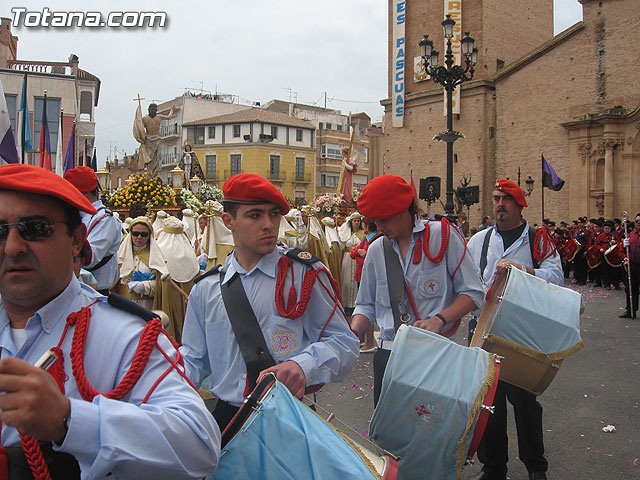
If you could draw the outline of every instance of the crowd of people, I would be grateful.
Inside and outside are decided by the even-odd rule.
[[[561,286],[573,270],[575,282],[582,285],[590,278],[604,288],[618,288],[625,282],[624,257],[614,261],[611,252],[630,248],[632,302],[626,307],[629,317],[637,311],[640,215],[635,217],[635,230],[625,235],[619,222],[581,219],[557,229],[551,220],[536,229],[521,216],[527,204],[523,191],[513,181],[498,179],[493,196],[493,222],[486,216],[472,237],[445,219],[421,219],[411,186],[399,176],[385,175],[372,179],[357,200],[358,210],[343,218],[319,217],[311,206],[292,209],[278,188],[257,174],[239,174],[225,181],[222,202],[207,202],[200,213],[185,209],[175,217],[159,211],[154,220],[143,215],[121,220],[100,202],[97,179],[91,168],[77,167],[61,178],[40,168],[23,165],[0,166],[0,374],[2,443],[10,472],[50,470],[53,478],[104,478],[195,478],[214,472],[220,453],[220,434],[261,378],[272,373],[297,399],[329,382],[343,381],[361,353],[374,352],[374,404],[379,401],[383,378],[399,326],[403,323],[451,337],[467,313],[477,318],[496,275],[511,266]],[[520,456],[533,480],[546,480],[541,407],[534,394],[500,381],[495,399],[495,409],[478,452],[483,468],[478,480],[505,480],[507,462],[506,399],[515,407]],[[48,349],[56,360],[46,373],[37,361]],[[210,413],[197,389],[219,399]]]

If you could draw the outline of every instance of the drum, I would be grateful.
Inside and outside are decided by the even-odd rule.
[[[396,333],[393,349],[384,374],[380,397],[371,421],[370,436],[373,442],[398,457],[398,479],[414,479],[419,478],[445,480],[460,479],[465,458],[473,455],[486,426],[487,408],[492,405],[499,374],[498,363],[494,355],[480,349],[461,346],[437,334],[403,324]],[[484,420],[478,420],[481,412]]]
[[[563,360],[583,347],[580,335],[580,314],[583,308],[582,296],[578,292],[555,285],[510,266],[505,274],[499,275],[488,293],[470,346],[481,347],[502,357],[500,379],[539,395],[544,392],[555,376]]]
[[[364,452],[340,434],[307,406],[292,396],[287,387],[275,380],[275,376],[267,375],[255,388],[223,433],[221,454],[217,469],[208,479],[336,479],[345,479],[396,480],[397,462],[391,457],[382,457],[372,452]]]
[[[621,243],[617,243],[612,245],[605,251],[604,256],[606,262],[612,267],[617,268],[622,266],[625,256],[624,248]]]
[[[597,245],[593,245],[587,249],[585,253],[585,258],[586,258],[589,269],[593,269],[598,267],[601,262],[601,256],[600,247]]]
[[[575,258],[576,254],[580,251],[581,247],[580,243],[577,240],[572,238],[566,241],[564,245],[565,257],[567,262],[572,262]]]

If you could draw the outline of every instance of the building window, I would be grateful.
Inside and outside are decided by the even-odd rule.
[[[331,123],[325,123],[325,129],[327,130],[331,130]]]
[[[209,126],[208,129],[208,138],[211,139],[215,139],[216,127],[214,126]]]
[[[323,128],[323,122],[319,122],[318,127],[319,130],[322,130]]]
[[[205,156],[206,166],[206,176],[209,178],[216,178],[216,169],[217,155],[207,155]]]
[[[57,148],[58,132],[60,117],[60,99],[56,98],[47,98],[47,120],[50,137],[50,144],[52,153],[55,153]],[[44,105],[44,98],[35,98],[35,110],[33,120],[33,130],[34,134],[32,138],[32,152],[39,152],[40,135],[42,124],[42,116]],[[79,149],[82,152],[85,146],[80,144]],[[87,152],[88,157],[92,155],[92,152]]]
[[[296,157],[295,162],[295,168],[296,180],[300,181],[304,180],[305,162],[305,158],[303,157]]]
[[[321,186],[333,187],[337,187],[339,178],[339,175],[329,174],[325,173],[321,174]]]
[[[195,127],[194,132],[194,143],[198,145],[200,145],[204,144],[205,137],[204,139],[205,127],[203,126],[201,127]]]
[[[278,131],[278,127],[276,126],[271,126],[271,135],[275,140],[277,137]]]
[[[296,141],[298,142],[302,142],[303,140],[303,130],[301,129],[296,129]]]
[[[231,176],[242,173],[241,172],[241,155],[239,154],[232,154],[230,157],[231,171]]]
[[[270,178],[274,179],[278,179],[279,177],[280,165],[280,156],[276,155],[270,155]]]
[[[339,145],[327,143],[321,145],[321,158],[342,159],[342,154],[341,156]]]
[[[5,94],[5,97],[11,125],[14,135],[15,140],[16,138],[16,143],[21,132],[16,132],[17,125],[16,121],[17,103],[17,95],[9,95]]]
[[[489,138],[491,139],[495,138],[495,129],[494,127],[490,127],[489,130]]]
[[[336,125],[336,127],[337,131],[341,131],[343,130],[343,126],[341,125]]]
[[[240,137],[241,131],[241,126],[239,125],[233,125],[233,137],[235,138]]]

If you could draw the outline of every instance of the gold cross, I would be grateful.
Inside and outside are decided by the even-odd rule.
[[[141,100],[145,99],[144,97],[140,97],[140,96],[139,92],[137,98],[133,99],[133,101],[138,101],[139,103],[140,106],[141,104]]]

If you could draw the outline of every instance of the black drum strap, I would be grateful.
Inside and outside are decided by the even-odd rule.
[[[228,282],[223,284],[225,272],[220,271],[220,287],[224,305],[247,369],[247,377],[249,390],[254,390],[259,372],[276,364],[268,349],[261,329],[247,297],[240,278],[237,271]]]
[[[480,270],[481,278],[483,278],[484,273],[487,263],[487,257],[490,240],[492,233],[492,229],[487,229],[489,230],[485,236],[483,243],[481,254],[480,265]],[[534,269],[538,269],[540,266],[538,262],[534,256],[534,247],[536,232],[535,227],[530,226],[528,232],[531,255],[533,266]]]
[[[390,240],[385,237],[383,241],[385,264],[390,302],[394,320],[394,328],[397,331],[402,323],[407,323],[401,320],[408,319],[405,303],[405,291],[404,286],[405,284],[403,270],[398,256],[394,250]]]

